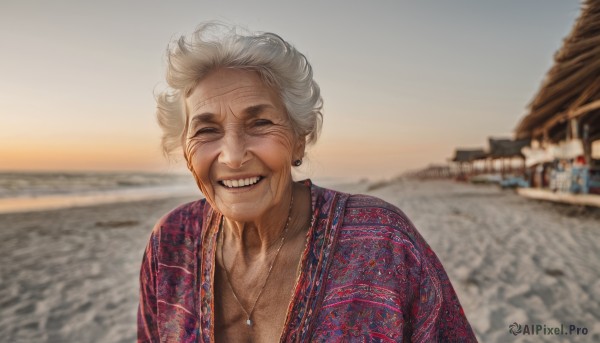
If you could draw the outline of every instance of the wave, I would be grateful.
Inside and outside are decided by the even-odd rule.
[[[97,172],[0,172],[0,213],[29,211],[84,206],[106,203],[152,199],[181,196],[202,196],[191,175],[147,173],[117,172],[113,173]]]

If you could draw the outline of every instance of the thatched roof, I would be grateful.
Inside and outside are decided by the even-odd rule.
[[[488,138],[489,142],[489,151],[488,156],[492,158],[515,157],[525,157],[521,152],[522,148],[530,144],[530,139],[513,140],[509,139],[504,139],[492,138]]]
[[[539,91],[529,106],[529,114],[521,120],[515,131],[518,139],[539,135],[544,130],[549,130],[554,126],[563,123],[570,118],[587,115],[594,111],[597,115],[600,108],[600,0],[587,0],[583,3],[581,13],[570,34],[564,41],[563,45],[556,53],[554,57],[555,62],[553,66],[548,72]],[[597,128],[600,123],[597,118],[593,118],[594,127]]]
[[[482,149],[456,149],[455,152],[455,156],[452,160],[452,161],[457,162],[471,162],[478,159],[485,158],[486,154],[484,150]]]

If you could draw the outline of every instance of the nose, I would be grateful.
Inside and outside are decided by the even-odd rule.
[[[231,132],[225,134],[222,140],[221,150],[218,159],[219,162],[224,164],[233,169],[238,169],[249,160],[249,154],[246,145],[247,142],[243,133]]]

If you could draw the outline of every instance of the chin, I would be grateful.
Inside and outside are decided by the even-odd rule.
[[[232,220],[242,222],[248,222],[253,221],[257,219],[261,216],[261,211],[258,210],[254,204],[240,204],[236,205],[230,206],[221,211],[226,218]]]

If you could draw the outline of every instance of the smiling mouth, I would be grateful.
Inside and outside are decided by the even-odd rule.
[[[246,178],[242,179],[230,180],[224,180],[218,181],[219,184],[224,187],[232,189],[241,188],[248,188],[253,186],[260,182],[265,177],[261,176],[256,176],[254,177]]]

